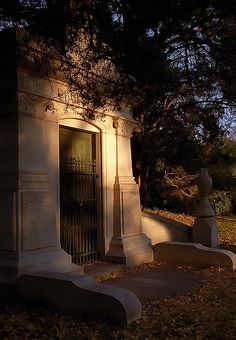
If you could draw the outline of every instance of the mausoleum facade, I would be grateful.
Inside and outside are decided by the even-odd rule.
[[[13,31],[2,37],[5,46],[5,54],[1,58],[1,69],[0,134],[0,282],[15,283],[19,276],[26,273],[39,271],[54,272],[69,272],[76,270],[84,274],[79,264],[96,259],[134,265],[152,260],[152,251],[150,241],[142,231],[139,195],[138,187],[133,178],[131,157],[130,140],[135,124],[129,111],[124,108],[119,111],[105,107],[102,115],[94,110],[93,119],[86,118],[86,108],[81,105],[79,97],[74,95],[65,81],[56,77],[39,74],[25,63],[18,62],[18,31]]]

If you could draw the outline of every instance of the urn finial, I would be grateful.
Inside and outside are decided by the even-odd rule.
[[[199,191],[199,197],[196,203],[194,211],[194,215],[197,217],[204,217],[215,216],[214,212],[210,204],[208,196],[211,190],[212,186],[212,178],[209,176],[207,168],[201,168],[199,172],[199,175],[197,179],[197,184]]]
[[[218,230],[215,218],[214,212],[210,204],[208,196],[211,190],[212,186],[212,178],[209,176],[207,168],[201,168],[199,174],[197,181],[199,192],[198,199],[195,206],[194,213],[196,217],[193,228],[193,242],[202,244],[208,247],[218,248]]]

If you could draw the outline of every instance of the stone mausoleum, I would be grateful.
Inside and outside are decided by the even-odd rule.
[[[153,257],[149,238],[142,232],[140,204],[138,187],[134,180],[132,173],[130,138],[135,125],[129,110],[113,111],[107,108],[101,119],[94,114],[94,120],[84,118],[86,108],[82,107],[78,97],[71,94],[68,86],[62,78],[37,72],[37,65],[29,57],[32,46],[24,51],[22,33],[18,30],[6,30],[0,34],[1,44],[5,48],[0,58],[1,79],[0,108],[0,283],[16,285],[20,276],[37,272],[56,273],[68,273],[75,272],[83,276],[83,270],[80,264],[96,259],[132,265],[151,261]]]
[[[190,243],[191,238],[187,227],[146,213],[141,213],[138,187],[133,178],[131,157],[130,138],[135,127],[131,112],[126,108],[115,110],[108,105],[102,108],[102,112],[94,110],[91,115],[86,115],[88,108],[82,105],[79,95],[68,86],[58,69],[54,51],[46,55],[38,43],[21,30],[9,29],[0,33],[0,43],[5,52],[0,55],[0,254],[0,296],[13,292],[25,301],[40,303],[65,311],[75,312],[108,320],[120,325],[126,325],[141,316],[141,303],[134,294],[126,290],[97,283],[85,276],[82,264],[95,260],[125,264],[129,266],[152,261],[154,248],[155,259],[169,263],[202,264],[222,266],[232,269],[236,269],[236,256],[229,251],[217,250],[217,228],[212,210],[209,205],[208,194],[211,186],[206,169],[202,171],[200,178],[200,199],[193,231],[193,241],[198,243]]]

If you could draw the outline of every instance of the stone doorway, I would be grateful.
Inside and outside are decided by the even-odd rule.
[[[99,236],[101,217],[100,210],[101,202],[99,189],[100,185],[99,144],[99,134],[94,132],[79,130],[61,126],[59,134],[60,146],[60,221],[61,227],[60,229],[61,245],[64,250],[72,256],[72,261],[77,264],[88,262],[99,258]]]

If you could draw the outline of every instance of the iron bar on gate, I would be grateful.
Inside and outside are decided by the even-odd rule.
[[[67,252],[72,255],[72,259],[74,263],[79,264],[98,258],[98,249],[97,245],[98,229],[98,223],[97,208],[98,206],[97,183],[96,160],[91,161],[83,160],[76,157],[64,157],[60,163],[60,184],[61,206],[60,210],[61,220],[61,240],[62,248]]]

